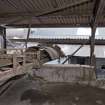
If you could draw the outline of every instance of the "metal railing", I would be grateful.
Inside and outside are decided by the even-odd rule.
[[[39,36],[41,35],[37,35],[31,38],[45,39],[89,39],[91,37],[88,35],[58,35],[54,36],[56,35],[50,35],[52,36],[48,35]],[[105,39],[105,36],[103,35],[97,35],[96,34],[95,39]]]

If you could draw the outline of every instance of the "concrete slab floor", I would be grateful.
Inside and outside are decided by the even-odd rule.
[[[44,84],[40,81],[27,78],[29,77],[25,77],[23,78],[22,78],[13,82],[13,83],[0,97],[0,105],[105,105],[105,90],[94,87],[83,85],[75,84],[71,84],[73,85],[66,83],[44,83]]]

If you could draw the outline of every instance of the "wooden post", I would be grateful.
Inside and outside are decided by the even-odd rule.
[[[95,37],[96,27],[92,27],[91,30],[91,35],[90,44],[91,42],[90,47],[90,65],[93,66],[94,66],[95,62],[94,61],[94,55],[95,43]]]
[[[2,36],[3,40],[1,43],[2,46],[0,46],[4,49],[6,49],[7,45],[6,47],[6,28],[2,27],[0,27],[0,35]]]
[[[29,26],[27,36],[26,42],[25,45],[26,43],[26,47],[27,49],[27,45],[29,38],[31,30],[31,24],[29,24]]]
[[[23,65],[27,64],[26,63],[26,53],[24,53],[23,56]]]
[[[6,40],[6,28],[3,29],[3,33],[4,45],[4,49],[8,48],[7,47]]]
[[[16,70],[17,66],[17,62],[16,53],[14,53],[13,56],[13,69]]]

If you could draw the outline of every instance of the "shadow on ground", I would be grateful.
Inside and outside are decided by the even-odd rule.
[[[12,85],[11,86],[1,97],[0,95],[0,105],[105,105],[105,91],[104,89],[100,89],[96,87],[92,87],[87,85],[73,84],[72,85],[67,83],[44,83],[43,85],[39,85],[39,83],[34,80],[30,80],[26,78],[25,78],[18,80]]]

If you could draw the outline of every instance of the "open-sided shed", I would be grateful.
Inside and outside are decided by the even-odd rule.
[[[0,18],[1,32],[4,36],[4,40],[6,39],[6,35],[5,28],[9,26],[12,27],[90,27],[92,28],[92,32],[91,34],[92,36],[90,40],[91,44],[91,52],[90,57],[91,55],[91,65],[94,57],[94,51],[95,37],[96,27],[104,27],[105,25],[105,15],[104,17],[105,11],[105,0],[0,0]],[[6,43],[4,43],[4,48],[6,48]],[[28,31],[27,39],[28,39],[29,33]]]

